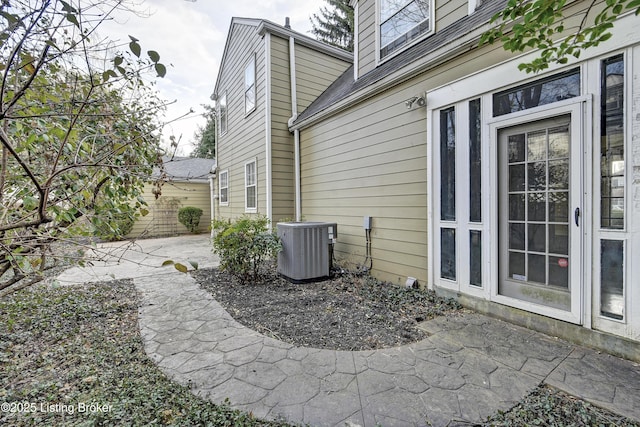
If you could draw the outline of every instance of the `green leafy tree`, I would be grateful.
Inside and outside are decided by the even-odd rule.
[[[349,51],[353,51],[354,45],[354,10],[349,4],[350,0],[325,0],[329,5],[329,7],[322,7],[319,14],[313,14],[310,20],[312,24],[312,28],[311,33],[319,40],[326,43]]]
[[[215,110],[212,106],[204,105],[205,110],[204,117],[206,118],[206,122],[204,126],[199,126],[195,133],[194,137],[196,144],[194,149],[191,154],[191,157],[203,158],[207,158],[211,159],[215,158],[216,152],[216,114]]]
[[[166,69],[156,51],[143,52],[138,40],[131,36],[124,45],[118,46],[97,35],[96,30],[116,9],[127,7],[123,0],[77,0],[73,4],[60,0],[13,0],[0,2],[0,296],[42,280],[44,271],[61,262],[81,262],[79,243],[78,236],[91,236],[95,229],[107,227],[116,234],[124,232],[117,227],[146,212],[141,194],[143,184],[161,158],[159,151],[157,113],[165,107],[144,77],[148,74],[164,76]]]
[[[519,64],[519,68],[529,73],[542,71],[554,63],[564,64],[572,57],[579,58],[582,51],[594,47],[607,40],[612,36],[610,31],[616,20],[621,14],[634,10],[636,15],[640,14],[640,0],[607,0],[603,2],[592,0],[588,3],[582,19],[578,26],[572,28],[566,27],[564,13],[567,0],[510,0],[502,11],[493,16],[491,22],[500,24],[482,35],[481,43],[502,42],[505,49],[512,52],[521,52],[531,48],[541,49],[540,55],[531,62]]]

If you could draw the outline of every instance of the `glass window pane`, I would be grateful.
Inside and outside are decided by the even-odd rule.
[[[440,159],[441,181],[441,220],[455,220],[456,216],[455,211],[456,207],[455,202],[455,176],[456,172],[455,155],[456,151],[455,130],[455,112],[454,107],[440,112]]]
[[[470,191],[469,195],[470,199],[470,222],[480,222],[482,219],[482,200],[481,157],[481,121],[480,98],[469,102],[469,125],[470,133],[469,137],[470,141],[469,154],[469,177]]]
[[[493,113],[494,117],[535,107],[579,96],[581,92],[580,83],[580,70],[578,68],[556,75],[529,83],[493,95]]]
[[[527,175],[528,189],[535,191],[546,190],[546,186],[547,162],[537,162],[533,163],[527,163]]]
[[[470,285],[482,287],[482,235],[481,231],[471,230],[470,233]]]
[[[509,221],[525,221],[525,194],[509,194]]]
[[[528,193],[527,220],[529,221],[546,221],[546,193]]]
[[[510,135],[508,139],[508,149],[509,163],[522,162],[525,160],[525,134],[519,134],[515,135]]]
[[[528,224],[527,230],[528,232],[527,241],[528,243],[526,248],[530,251],[541,252],[545,252],[546,248],[546,224]]]
[[[526,165],[522,164],[509,165],[509,192],[518,191],[524,191],[525,187],[525,166]]]
[[[600,310],[602,315],[616,319],[622,320],[624,316],[624,265],[623,267],[624,252],[623,241],[617,240],[601,240],[601,266],[600,270],[601,294]]]
[[[567,126],[563,126],[553,129],[549,129],[549,158],[565,158],[569,157],[569,145],[570,141],[569,130]]]
[[[531,281],[546,284],[546,274],[545,257],[544,255],[528,254],[527,258],[528,262],[528,280]]]
[[[513,252],[509,251],[509,276],[514,279],[519,280],[526,281],[525,260],[525,253]]]
[[[219,102],[220,127],[220,134],[222,134],[226,133],[227,129],[227,100],[226,93],[220,97]]]
[[[256,199],[257,201],[256,192],[256,187],[254,184],[253,186],[247,187],[247,202],[246,204],[247,208],[256,208],[257,206]]]
[[[568,211],[568,192],[549,192],[549,222],[569,222]]]
[[[549,285],[557,286],[564,288],[568,288],[569,278],[569,264],[568,259],[564,257],[549,256]]]
[[[510,223],[509,226],[509,249],[524,250],[525,248],[525,223]]]
[[[556,254],[568,255],[569,230],[567,225],[563,225],[551,224],[548,229],[549,229],[549,235],[548,239],[549,243],[549,252]]]
[[[441,277],[452,280],[456,280],[456,248],[455,229],[443,228],[441,230]]]
[[[547,139],[546,130],[531,132],[527,135],[527,153],[528,157],[527,159],[529,162],[541,160],[545,160],[547,157],[546,148],[547,150]]]
[[[601,227],[605,228],[620,229],[624,227],[624,177],[625,173],[624,146],[624,63],[623,56],[619,55],[608,59],[602,62],[601,113],[600,121],[601,127]]]
[[[564,160],[555,160],[549,161],[549,189],[569,189],[569,163],[568,158]]]
[[[388,1],[381,1],[380,47],[382,47],[380,51],[380,57],[383,58],[426,33],[430,31],[429,17],[430,13],[430,0],[415,0],[408,2],[404,0],[396,1],[392,0]]]

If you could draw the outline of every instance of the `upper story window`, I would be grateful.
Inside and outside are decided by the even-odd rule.
[[[222,135],[227,132],[228,113],[227,106],[227,96],[226,92],[220,96],[218,100],[219,118],[219,134]]]
[[[245,84],[244,88],[245,110],[245,114],[247,114],[254,110],[256,106],[256,70],[255,53],[245,68],[244,77]]]
[[[380,0],[380,18],[379,22],[380,56],[380,60],[403,48],[432,30],[431,19],[432,0]]]

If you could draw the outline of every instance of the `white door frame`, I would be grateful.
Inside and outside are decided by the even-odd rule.
[[[586,286],[588,273],[586,267],[589,263],[585,256],[585,242],[589,242],[590,230],[590,221],[585,221],[585,195],[585,190],[591,187],[585,183],[587,159],[586,153],[591,153],[592,136],[588,131],[591,127],[592,105],[591,96],[583,96],[555,103],[551,106],[547,105],[497,117],[488,122],[488,146],[485,151],[491,173],[489,180],[490,187],[493,191],[489,215],[491,242],[494,242],[491,251],[490,283],[491,287],[490,297],[492,301],[577,324],[585,324],[584,308],[591,293],[591,288]],[[499,213],[498,176],[499,172],[498,155],[498,132],[503,129],[539,120],[548,119],[568,114],[571,116],[572,151],[570,156],[571,182],[569,207],[571,228],[570,251],[578,254],[571,263],[570,279],[571,309],[567,311],[521,300],[499,294],[499,270],[501,262],[499,248]],[[576,208],[580,208],[579,227],[574,223],[573,213]]]

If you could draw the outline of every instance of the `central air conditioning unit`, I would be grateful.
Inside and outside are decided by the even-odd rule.
[[[277,272],[291,282],[300,283],[321,280],[329,277],[332,260],[332,249],[337,237],[337,223],[317,222],[291,222],[277,224],[277,232],[283,247],[278,256]]]

